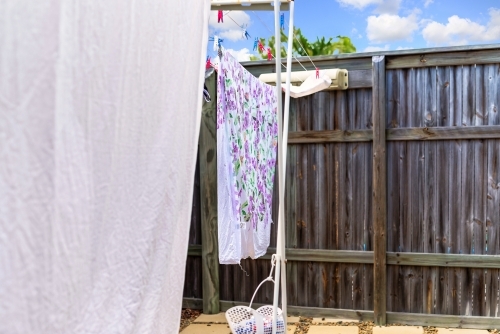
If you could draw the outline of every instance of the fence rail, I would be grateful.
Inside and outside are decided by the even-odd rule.
[[[286,188],[286,245],[289,313],[368,320],[373,320],[378,324],[397,323],[472,328],[500,328],[500,111],[500,45],[480,47],[401,51],[377,54],[322,57],[315,61],[320,68],[347,68],[350,72],[349,90],[322,92],[291,102]],[[242,260],[242,267],[217,265],[215,104],[204,106],[199,153],[199,191],[193,216],[186,273],[185,306],[203,308],[205,313],[224,311],[233,305],[248,303],[258,283],[268,275],[277,230],[272,226],[271,247],[265,256],[256,260]],[[273,292],[270,284],[263,286],[256,296],[257,303],[271,304]],[[246,64],[248,70],[256,75],[272,71],[270,63],[256,62]],[[207,82],[215,102],[215,80]],[[273,205],[273,218],[277,222],[277,207]]]

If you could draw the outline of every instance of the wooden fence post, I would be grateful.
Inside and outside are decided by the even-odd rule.
[[[217,75],[211,75],[205,82],[211,96],[211,102],[204,103],[202,113],[200,129],[199,142],[200,179],[201,205],[201,228],[202,250],[202,284],[203,306],[203,313],[208,314],[215,314],[220,312],[219,289],[218,237],[217,212],[217,175],[216,110],[216,105],[217,101],[216,92],[216,85]]]
[[[385,130],[386,124],[386,102],[385,63],[385,56],[375,56],[372,58],[373,76],[373,86],[372,90],[373,98],[373,184],[373,220],[374,232],[373,236],[374,254],[374,320],[376,325],[386,325],[386,319],[386,240],[387,211],[386,180],[386,135]]]

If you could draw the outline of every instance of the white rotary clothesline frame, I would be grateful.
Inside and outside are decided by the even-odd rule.
[[[288,125],[290,101],[290,92],[292,53],[293,36],[294,14],[294,0],[211,0],[211,10],[274,10],[275,22],[275,36],[276,50],[281,50],[280,17],[280,10],[290,10],[289,27],[286,74],[285,106],[283,116],[282,115],[281,62],[281,53],[277,51],[275,56],[276,68],[276,82],[278,121],[278,155],[279,199],[278,225],[277,238],[275,279],[274,280],[273,313],[272,333],[276,334],[277,322],[277,313],[280,282],[282,287],[282,311],[285,333],[287,329],[287,304],[286,281],[285,238],[284,213],[284,200],[286,165],[286,158],[288,134]]]

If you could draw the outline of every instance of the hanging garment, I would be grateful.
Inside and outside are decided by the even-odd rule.
[[[211,0],[155,1],[64,1],[0,0],[0,334],[141,334],[145,333],[166,334],[179,333],[179,316],[182,304],[202,104],[201,93],[209,28]]]
[[[317,77],[313,73],[299,86],[294,86],[290,85],[290,96],[294,98],[299,98],[305,96],[311,95],[315,93],[326,89],[330,86],[332,82],[331,78],[323,74]],[[283,91],[287,92],[286,91],[286,87],[283,87]]]
[[[278,127],[277,122],[276,89],[272,86],[262,83],[239,64],[228,52],[224,51],[219,63],[217,91],[217,143],[218,187],[218,218],[219,262],[223,264],[239,264],[240,260],[248,257],[255,258],[265,255],[270,239],[270,225],[272,221],[272,197],[275,172]]]

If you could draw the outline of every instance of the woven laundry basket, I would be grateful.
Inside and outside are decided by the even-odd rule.
[[[229,325],[233,334],[272,334],[273,307],[270,305],[266,305],[255,310],[250,307],[244,306],[235,306],[226,311],[225,315]],[[277,329],[276,334],[284,334],[285,332],[284,323],[281,309],[277,308]]]

